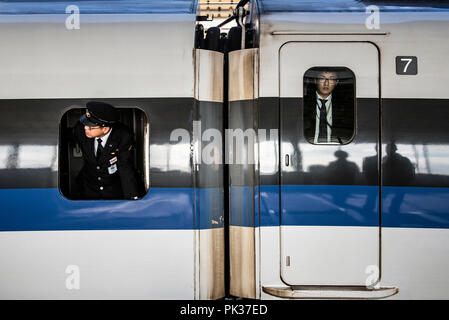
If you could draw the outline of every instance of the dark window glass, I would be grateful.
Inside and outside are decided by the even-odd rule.
[[[353,72],[349,69],[345,67],[313,67],[304,74],[303,122],[305,140],[313,144],[347,144],[353,139],[355,132],[355,77]]]

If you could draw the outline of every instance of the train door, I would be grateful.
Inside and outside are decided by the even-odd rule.
[[[281,275],[282,281],[291,286],[363,286],[376,283],[380,273],[380,234],[378,144],[379,132],[379,54],[375,45],[366,42],[290,42],[281,46],[279,63],[280,71],[280,170],[281,214],[280,225]]]

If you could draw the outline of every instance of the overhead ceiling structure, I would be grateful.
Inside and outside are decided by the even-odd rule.
[[[236,7],[240,0],[199,0],[198,3],[197,16],[202,18],[201,24],[203,25],[206,31],[210,27],[216,26],[228,18],[232,16]],[[229,29],[238,25],[234,20],[221,27],[221,32],[227,33]],[[247,4],[244,8],[248,8]]]
[[[236,6],[239,1],[237,0],[199,0],[198,5],[198,9],[197,14],[202,16],[207,15],[211,19],[224,19],[232,16],[234,10]]]

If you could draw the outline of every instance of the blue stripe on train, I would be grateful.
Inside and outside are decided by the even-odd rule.
[[[203,229],[224,228],[224,192],[223,188],[199,188],[197,193],[199,197],[199,218],[200,228]]]
[[[219,217],[220,207],[212,206],[209,199],[216,199],[223,193],[222,189],[200,189],[198,193],[200,197],[200,213],[199,220],[194,221],[194,188],[151,188],[148,193],[143,199],[136,201],[125,201],[121,200],[107,201],[73,201],[65,199],[60,193],[58,189],[52,188],[50,189],[0,189],[0,231],[26,231],[49,230],[115,230],[158,229],[192,229],[200,222],[202,228],[224,227]],[[219,223],[214,223],[218,219]]]
[[[254,219],[254,188],[247,186],[232,186],[229,188],[230,210],[230,225],[235,226],[254,226],[254,224],[257,219]]]
[[[199,202],[199,218],[194,222],[193,188],[151,188],[146,197],[138,201],[70,201],[61,196],[58,189],[0,189],[0,231],[67,230],[121,230],[144,229],[192,229],[199,223],[201,228],[215,228],[223,227],[223,190],[219,188],[204,188],[197,191]],[[373,226],[378,225],[377,203],[377,188],[369,186],[283,186],[284,193],[283,204],[285,210],[282,219],[282,225]],[[382,227],[449,228],[449,188],[387,187],[383,187]],[[253,187],[231,187],[230,219],[231,225],[244,226],[258,225],[258,217],[254,219],[253,202]],[[279,186],[260,186],[260,222],[262,226],[276,226],[280,225],[279,206]]]
[[[265,185],[260,187],[260,226],[298,225],[339,226],[379,226],[377,186],[346,186],[286,185],[282,186],[283,198],[283,215],[279,216],[279,197],[280,187],[276,185]],[[382,187],[382,212],[381,223],[383,227],[445,228],[449,228],[449,188],[411,187]],[[231,225],[242,226],[249,226],[258,225],[258,219],[254,219],[252,199],[252,187],[232,186],[231,190],[230,219]]]
[[[382,187],[382,226],[389,227],[429,228],[449,228],[449,188],[403,187]]]
[[[378,188],[369,186],[318,186],[314,185],[308,186],[284,185],[281,190],[282,198],[282,206],[281,225],[309,225],[332,226],[379,226],[379,213],[376,205],[368,209],[364,207],[366,200],[377,199]]]

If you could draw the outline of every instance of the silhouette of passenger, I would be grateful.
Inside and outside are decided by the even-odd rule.
[[[341,150],[337,150],[334,154],[337,160],[330,162],[326,170],[326,175],[328,183],[332,185],[352,185],[355,183],[359,169],[356,163],[347,160],[348,156],[347,152]]]
[[[409,159],[397,153],[397,147],[395,143],[391,141],[386,147],[386,151],[387,155],[383,158],[382,165],[384,185],[393,186],[406,186],[410,185],[413,181],[415,177],[415,168]]]
[[[376,143],[375,147],[376,155],[364,158],[362,168],[366,183],[371,186],[379,186],[379,174],[378,161],[378,157],[377,150],[378,146]],[[376,192],[368,193],[367,198],[363,207],[363,211],[373,211],[376,206],[376,201],[378,198],[378,190],[374,191]]]
[[[348,156],[347,152],[341,150],[337,150],[334,154],[337,160],[330,162],[325,172],[327,182],[331,185],[354,185],[356,180],[359,173],[359,169],[356,163],[347,160]],[[348,194],[344,192],[335,195],[334,200],[337,205],[343,206],[346,202]]]
[[[409,159],[397,153],[397,147],[394,142],[390,142],[386,148],[387,155],[382,160],[383,180],[383,184],[387,186],[410,186],[415,177],[415,167]],[[395,193],[388,211],[391,213],[398,213],[405,195],[404,189],[398,188]]]

